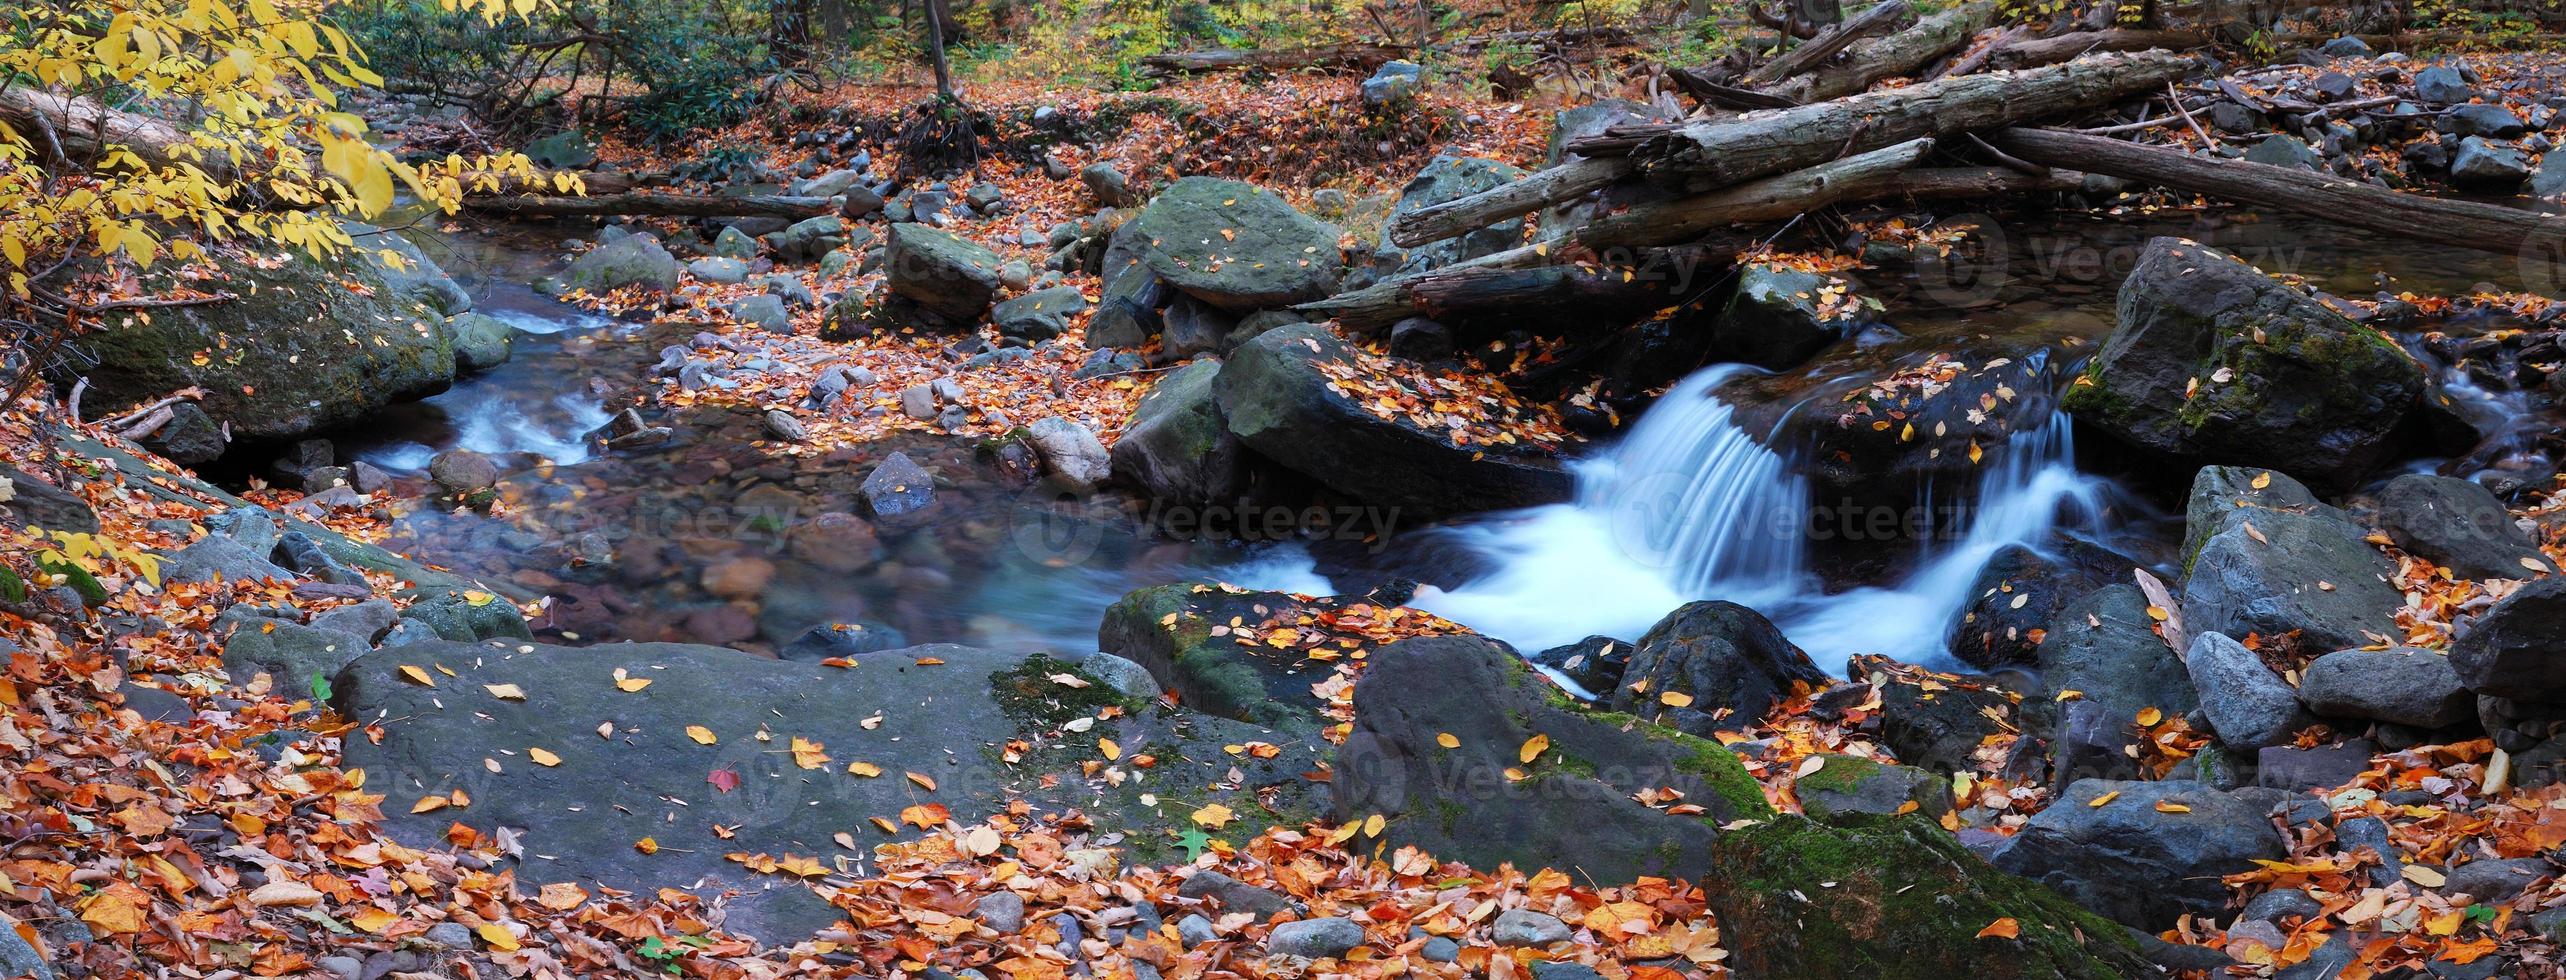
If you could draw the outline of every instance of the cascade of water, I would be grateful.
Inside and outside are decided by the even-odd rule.
[[[1838,665],[1855,653],[1881,653],[1910,660],[1939,658],[1948,621],[1964,603],[1977,570],[1993,553],[2013,543],[2041,547],[2066,517],[2070,531],[2101,532],[2112,489],[2107,482],[2075,471],[2071,427],[2062,415],[2017,435],[1991,459],[1948,542],[1925,550],[1923,562],[1902,582],[1823,595],[1804,570],[1809,488],[1784,459],[1737,426],[1731,407],[1713,396],[1719,387],[1749,369],[1725,364],[1696,373],[1670,391],[1608,456],[1580,467],[1577,500],[1444,530],[1491,560],[1497,571],[1452,590],[1422,592],[1415,604],[1533,652],[1597,634],[1634,639],[1682,602],[1725,598],[1759,609],[1823,664]]]

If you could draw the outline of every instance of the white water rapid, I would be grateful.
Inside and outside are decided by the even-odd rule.
[[[1578,466],[1576,499],[1443,530],[1490,561],[1498,570],[1450,591],[1423,589],[1413,604],[1512,643],[1527,654],[1597,634],[1634,640],[1682,602],[1725,598],[1765,613],[1824,667],[1838,668],[1854,653],[1881,653],[1912,661],[1945,661],[1944,634],[1985,560],[2008,544],[2041,545],[2064,519],[2072,530],[2098,532],[2112,487],[2075,471],[2070,427],[2063,416],[2016,436],[1979,479],[1974,495],[1964,501],[1924,501],[1917,506],[1966,505],[1967,524],[1947,540],[1925,542],[1914,572],[1894,586],[1866,586],[1827,596],[1805,566],[1810,489],[1785,460],[1739,427],[1716,390],[1750,368],[1725,364],[1697,372],[1671,389],[1610,453]]]

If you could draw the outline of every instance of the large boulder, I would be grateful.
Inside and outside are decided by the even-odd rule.
[[[1780,698],[1791,695],[1794,683],[1817,687],[1828,679],[1803,650],[1790,643],[1774,625],[1752,609],[1725,600],[1688,603],[1667,616],[1642,636],[1608,702],[1614,710],[1660,718],[1676,729],[1709,738],[1715,730],[1753,724]],[[1663,700],[1670,692],[1691,698],[1683,707],[1669,707]]]
[[[2547,577],[2523,585],[2464,627],[2451,645],[2450,662],[2462,684],[2481,695],[2521,702],[2566,703],[2566,577]]]
[[[574,259],[562,281],[567,288],[597,294],[628,286],[637,286],[647,291],[662,292],[675,289],[683,279],[683,266],[655,237],[645,234],[631,234],[598,245]]]
[[[1201,504],[1230,501],[1239,489],[1240,450],[1238,437],[1229,430],[1217,398],[1216,383],[1222,363],[1201,358],[1163,376],[1137,404],[1128,426],[1109,450],[1114,478],[1141,489],[1155,500]]]
[[[991,310],[1001,286],[998,270],[1003,261],[995,252],[952,233],[916,222],[892,224],[884,257],[887,282],[892,293],[915,304],[917,308],[955,325],[969,325]]]
[[[2379,494],[2379,522],[2392,541],[2409,553],[2443,565],[2462,578],[2524,578],[2556,571],[2554,565],[2536,548],[2536,542],[2488,488],[2474,481],[2424,474],[2406,474],[2391,480]]]
[[[71,532],[94,533],[100,526],[94,509],[83,497],[68,491],[39,476],[8,466],[0,467],[0,515],[0,526]]]
[[[2301,707],[2296,690],[2261,661],[2257,654],[2229,636],[2212,631],[2196,634],[2183,659],[2204,713],[2221,743],[2235,750],[2256,750],[2292,742],[2297,731],[2313,721]]]
[[[2046,684],[2056,691],[2077,691],[2081,700],[2102,706],[2105,716],[2126,727],[2144,709],[2156,708],[2168,716],[2183,716],[2198,706],[2198,699],[2180,660],[2155,629],[2145,596],[2134,584],[2115,584],[2091,592],[2064,607],[2050,619],[2036,656]]]
[[[2067,604],[2112,582],[2128,581],[2130,562],[2078,542],[2061,541],[2056,549],[2070,554],[2049,555],[2020,544],[1999,549],[1978,572],[1967,601],[1950,626],[1946,644],[1955,657],[1979,669],[2038,660],[2046,629]]]
[[[2069,786],[2055,802],[2028,821],[1993,862],[1997,867],[2047,885],[2091,910],[2130,927],[2151,931],[2167,928],[2183,913],[2220,918],[2229,894],[2221,876],[2254,870],[2256,860],[2282,860],[2288,852],[2263,807],[2192,781],[2130,782],[2084,779]]]
[[[1272,330],[1239,347],[1220,372],[1215,387],[1229,429],[1250,450],[1356,500],[1399,510],[1401,518],[1517,508],[1566,499],[1572,491],[1572,480],[1556,457],[1539,451],[1501,445],[1456,445],[1443,433],[1421,428],[1405,418],[1382,419],[1337,389],[1338,380],[1365,370],[1352,350],[1324,325],[1300,324]]]
[[[2000,980],[2136,977],[2155,973],[2128,932],[2031,881],[1989,866],[1930,819],[1914,816],[1840,818],[1827,824],[1789,815],[1723,835],[1704,880],[1709,909],[1730,941],[1728,968],[1746,978],[1895,977]],[[2003,920],[2017,924],[2012,936],[1987,936],[1986,929]]]
[[[1300,650],[1276,648],[1247,640],[1237,627],[1253,630],[1273,619],[1299,619],[1310,607],[1288,594],[1235,590],[1225,586],[1171,585],[1138,589],[1108,607],[1099,626],[1098,650],[1140,663],[1185,706],[1197,711],[1275,728],[1311,729],[1320,723],[1320,704],[1309,688],[1333,672],[1331,663],[1307,659]]]
[[[2153,239],[2118,293],[2117,326],[2082,378],[2063,395],[2063,405],[2078,418],[2138,447],[2189,461],[2266,465],[2325,487],[2343,488],[2396,449],[2397,432],[2416,408],[2426,382],[2421,367],[2387,335],[2343,317],[2315,299],[2218,250],[2178,238]]]
[[[1388,228],[1409,213],[1487,191],[1524,177],[1523,169],[1494,159],[1439,154],[1404,186],[1383,226],[1382,241],[1388,241]],[[1517,218],[1490,225],[1458,237],[1403,250],[1384,245],[1384,257],[1393,262],[1392,274],[1416,273],[1522,245],[1524,233],[1524,220]]]
[[[1456,636],[1404,640],[1379,649],[1353,691],[1355,725],[1340,749],[1333,777],[1337,820],[1358,823],[1377,813],[1387,821],[1376,843],[1419,847],[1439,857],[1489,867],[1508,861],[1520,868],[1570,868],[1599,882],[1626,882],[1643,875],[1692,876],[1709,861],[1718,826],[1733,820],[1770,816],[1766,801],[1735,755],[1720,744],[1624,717],[1598,717],[1577,709],[1509,650],[1482,637]],[[1635,793],[1667,787],[1704,810],[1690,816],[1652,808],[1631,799]]]
[[[467,312],[455,316],[447,322],[447,329],[452,335],[457,369],[461,372],[475,372],[497,367],[511,357],[515,328],[501,319],[484,314]]]
[[[2180,608],[2185,628],[2195,633],[2215,632],[2242,639],[2252,633],[2267,642],[2298,650],[2327,651],[2370,645],[2401,634],[2392,617],[2404,601],[2386,557],[2366,542],[2366,531],[2333,508],[2316,502],[2302,485],[2266,470],[2209,466],[2196,475],[2188,512],[2186,574]]]
[[[436,394],[450,385],[456,373],[456,350],[445,320],[469,299],[423,255],[403,257],[400,269],[382,257],[382,248],[403,251],[398,235],[386,235],[327,263],[296,253],[271,263],[218,259],[220,285],[232,300],[117,315],[75,341],[92,362],[79,370],[88,380],[87,404],[104,407],[132,405],[190,387],[204,389],[198,407],[229,428],[234,440],[283,441],[358,422],[392,403]],[[193,284],[180,281],[177,262],[145,272],[147,291]]]
[[[1224,309],[1242,313],[1323,298],[1336,290],[1342,269],[1338,229],[1301,214],[1276,195],[1246,183],[1198,176],[1182,178],[1160,193],[1128,226],[1141,260],[1148,270],[1175,288]]]
[[[1740,361],[1778,370],[1795,367],[1842,338],[1856,325],[1849,285],[1826,274],[1762,263],[1752,263],[1738,268],[1738,288],[1727,310],[1713,330],[1713,350],[1720,360]]]
[[[2303,668],[2297,694],[2310,711],[2324,717],[2387,722],[2429,731],[2464,721],[2474,715],[2475,699],[2462,684],[2449,656],[2439,651],[2402,647],[2383,650],[2346,649],[2321,656]]]

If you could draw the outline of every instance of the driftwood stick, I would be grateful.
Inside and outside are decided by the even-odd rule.
[[[1884,0],[1852,18],[1830,26],[1816,36],[1750,72],[1745,80],[1749,85],[1764,86],[1801,74],[1822,64],[1857,41],[1895,30],[1913,17],[1913,7],[1905,0]]]

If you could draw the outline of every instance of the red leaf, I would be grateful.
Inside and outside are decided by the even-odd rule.
[[[739,786],[741,779],[740,775],[734,770],[726,768],[712,770],[707,780],[721,792],[726,793],[733,791]]]

